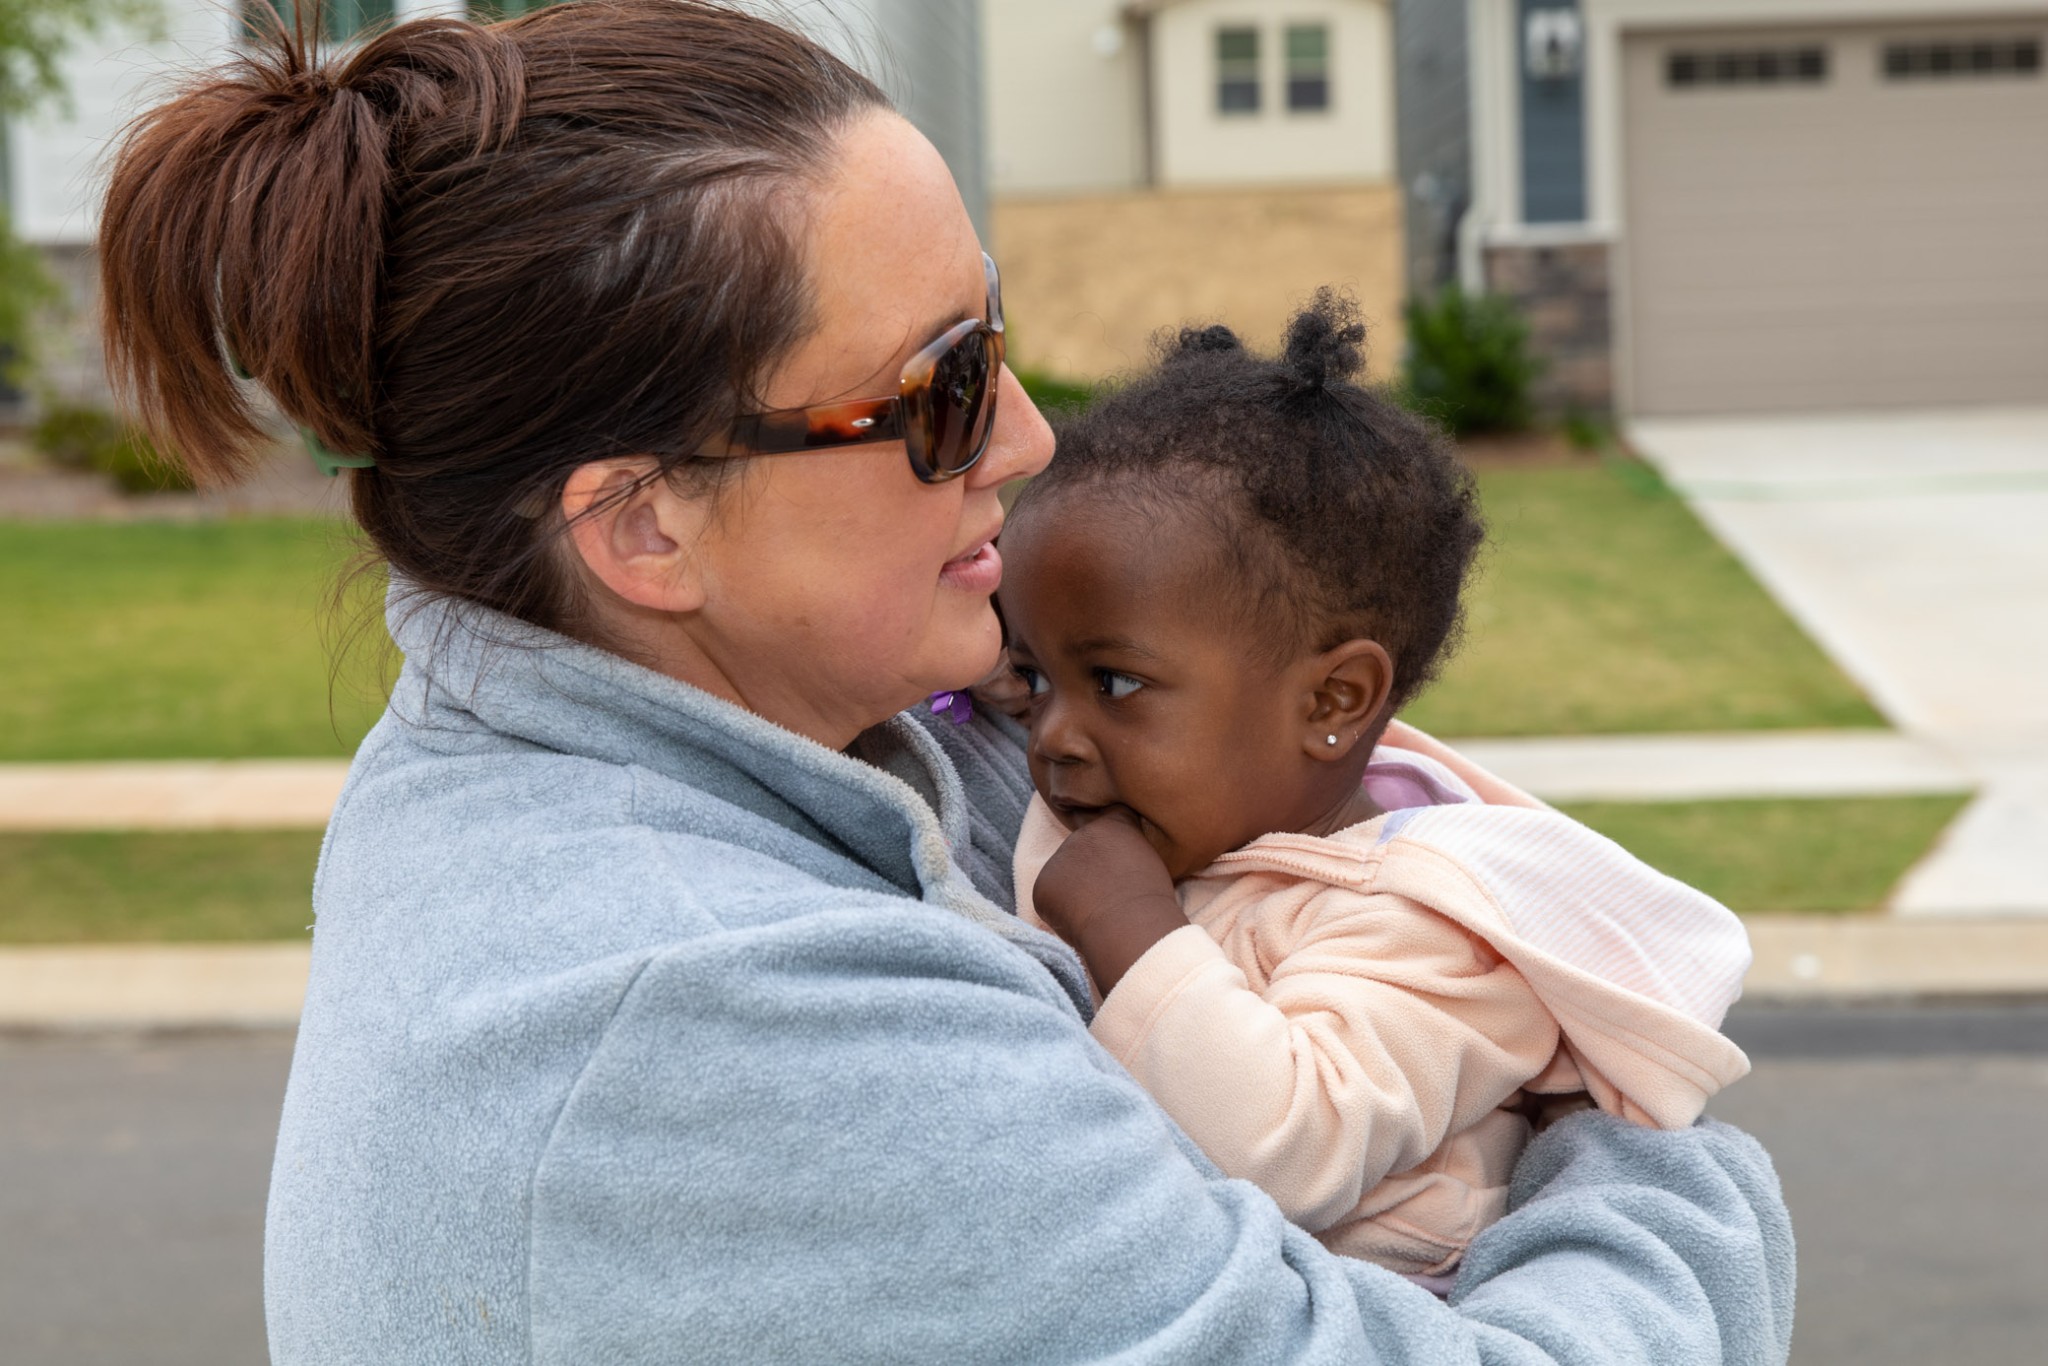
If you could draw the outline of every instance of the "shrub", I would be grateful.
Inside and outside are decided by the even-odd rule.
[[[30,432],[30,443],[52,466],[78,472],[90,472],[95,468],[94,453],[120,436],[119,423],[110,413],[87,405],[53,404],[46,406]]]
[[[1528,327],[1511,301],[1496,295],[1469,295],[1452,286],[1425,300],[1411,300],[1404,309],[1408,333],[1404,400],[1413,408],[1441,423],[1456,435],[1526,429],[1532,420],[1531,389],[1543,366],[1528,350]]]
[[[96,472],[108,478],[124,493],[135,494],[164,491],[190,491],[194,486],[182,472],[162,458],[143,434],[105,410],[86,404],[52,404],[47,407],[30,432],[31,445],[54,466],[80,472]]]
[[[1051,413],[1078,411],[1087,407],[1094,397],[1095,390],[1093,386],[1057,378],[1036,370],[1025,369],[1014,372],[1027,393],[1041,410]]]

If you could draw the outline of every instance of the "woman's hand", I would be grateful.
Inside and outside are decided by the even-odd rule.
[[[1045,865],[1031,891],[1037,915],[1079,952],[1099,988],[1106,996],[1134,963],[1159,940],[1188,924],[1163,861],[1141,833],[1136,817],[1119,806],[1101,812],[1067,839]]]

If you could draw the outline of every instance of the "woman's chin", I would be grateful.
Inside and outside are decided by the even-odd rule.
[[[983,599],[973,615],[948,632],[941,651],[934,651],[934,656],[943,656],[925,676],[934,679],[931,691],[964,689],[977,685],[989,677],[1002,661],[1003,645],[1001,626],[988,600]]]

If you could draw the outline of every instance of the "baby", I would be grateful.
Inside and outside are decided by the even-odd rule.
[[[1283,359],[1254,357],[1224,328],[1183,332],[1158,367],[1063,427],[1055,460],[1023,493],[1000,543],[1008,568],[1000,596],[1015,673],[1028,688],[1033,801],[1016,852],[1019,909],[1076,947],[1102,996],[1092,1031],[1228,1174],[1254,1181],[1335,1251],[1376,1261],[1442,1291],[1473,1236],[1504,1213],[1508,1174],[1532,1131],[1528,1116],[1576,1095],[1639,1124],[1684,1127],[1749,1064],[1717,1029],[1750,961],[1745,932],[1730,912],[1391,718],[1435,673],[1459,623],[1462,583],[1483,535],[1471,483],[1431,428],[1355,384],[1365,334],[1351,306],[1326,291],[1290,325]]]

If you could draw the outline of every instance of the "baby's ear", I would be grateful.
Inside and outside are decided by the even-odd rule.
[[[1394,664],[1385,648],[1374,640],[1353,638],[1315,656],[1308,666],[1313,676],[1310,708],[1301,738],[1304,752],[1315,758],[1334,760],[1349,756],[1361,741],[1370,743],[1382,727],[1394,680]]]

